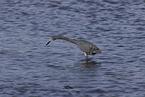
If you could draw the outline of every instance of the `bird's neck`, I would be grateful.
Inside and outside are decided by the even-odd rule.
[[[58,36],[57,39],[61,39],[72,43],[77,44],[76,40],[77,41],[78,40],[73,39],[65,38],[67,37],[62,37]]]

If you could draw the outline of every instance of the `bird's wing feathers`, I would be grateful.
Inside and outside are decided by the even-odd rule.
[[[79,40],[78,44],[77,44],[81,51],[86,52],[88,54],[92,54],[101,53],[100,49],[93,44],[87,41],[81,40]]]
[[[79,40],[77,45],[78,45],[81,51],[85,52],[89,52],[93,45],[93,44],[87,41],[81,40]]]

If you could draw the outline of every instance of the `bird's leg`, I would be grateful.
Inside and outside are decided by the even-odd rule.
[[[88,58],[88,56],[85,51],[84,54],[86,58],[87,60]]]

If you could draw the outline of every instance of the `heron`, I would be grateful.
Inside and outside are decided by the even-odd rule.
[[[71,39],[69,38],[58,36],[52,36],[52,41],[53,41],[57,39],[59,39],[67,41],[77,45],[80,49],[83,53],[84,52],[85,57],[86,57],[87,60],[88,56],[89,55],[94,55],[98,53],[99,55],[101,52],[101,50],[96,46],[92,43],[88,41],[82,40]],[[48,41],[46,45],[47,46],[51,41]]]

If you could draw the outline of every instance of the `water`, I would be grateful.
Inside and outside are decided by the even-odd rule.
[[[0,97],[145,97],[145,47],[145,10],[145,2],[142,0],[34,0],[1,0],[0,3],[0,71]],[[102,53],[94,56],[89,56],[89,61],[85,61],[85,57],[78,47],[68,42],[55,40],[57,41],[51,42],[46,48],[45,44],[50,40],[52,35],[61,35],[69,38],[82,39],[92,42],[102,50]]]

